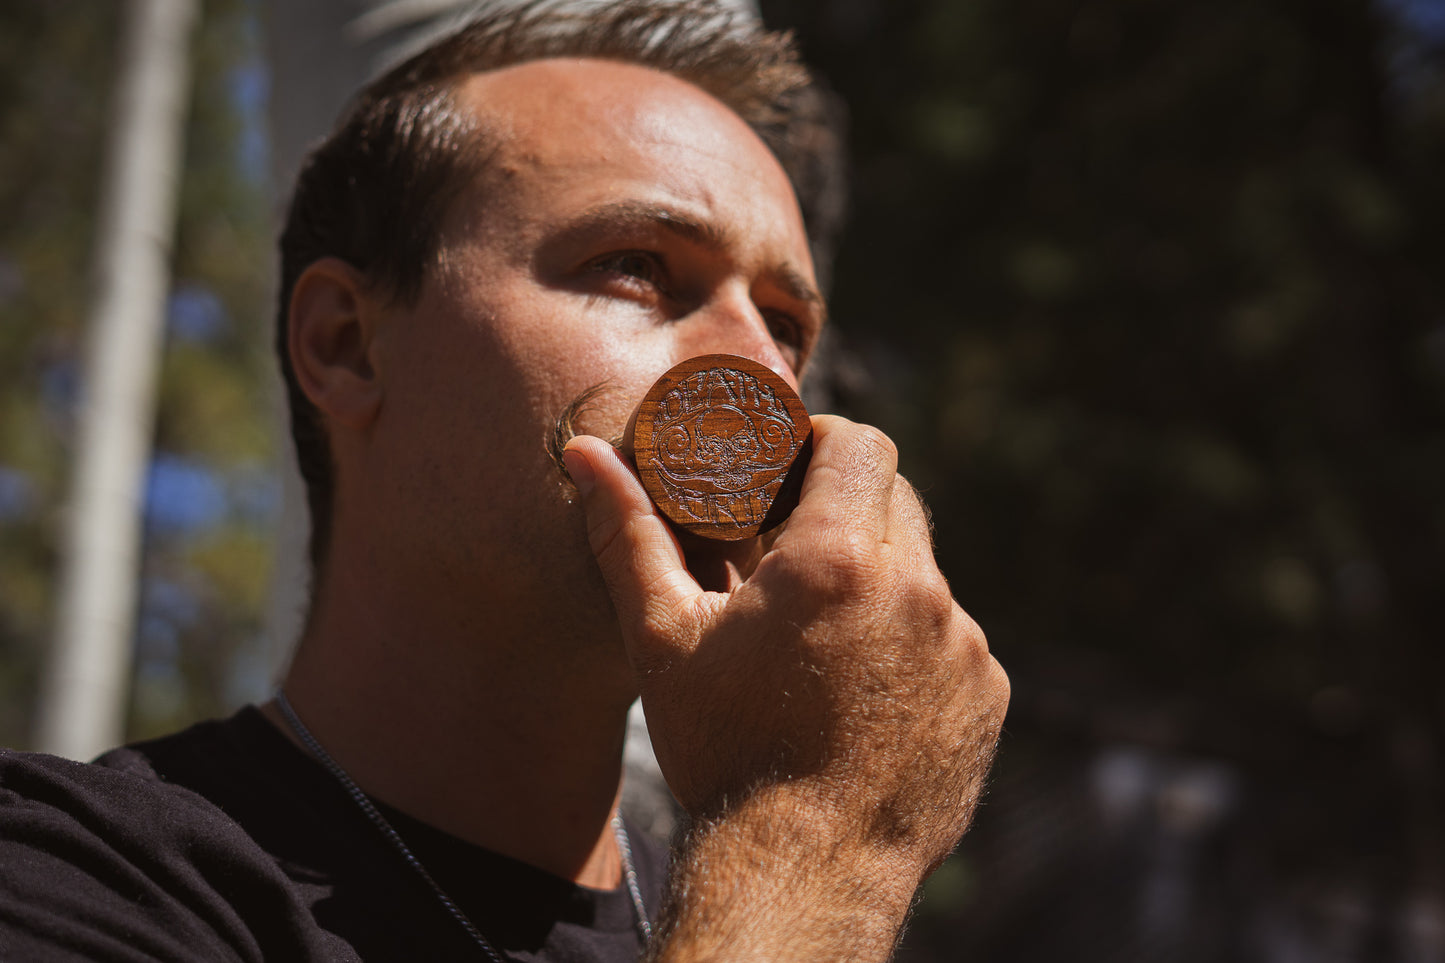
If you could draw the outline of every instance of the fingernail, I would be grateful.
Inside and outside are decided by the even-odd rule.
[[[569,475],[581,494],[586,497],[594,486],[596,478],[594,470],[584,455],[574,449],[568,448],[563,451],[562,456]]]

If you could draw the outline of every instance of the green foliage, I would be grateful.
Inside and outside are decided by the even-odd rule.
[[[274,454],[269,419],[271,394],[268,330],[271,212],[268,194],[242,150],[259,117],[238,95],[241,72],[258,68],[260,52],[252,5],[239,0],[208,0],[193,39],[193,83],[173,277],[175,289],[203,298],[209,318],[191,331],[173,324],[162,366],[156,445],[168,463],[185,466],[222,495],[210,514],[179,525],[153,520],[147,529],[132,734],[147,734],[228,707],[231,668],[257,639],[269,558],[268,469]],[[0,211],[0,362],[0,745],[25,745],[43,650],[51,635],[60,515],[66,497],[86,312],[95,211],[115,87],[123,4],[31,1],[0,6]],[[187,510],[186,505],[151,505],[158,518]],[[193,497],[173,490],[172,501]]]
[[[71,425],[65,400],[82,334],[92,218],[96,203],[107,103],[104,95],[114,70],[114,39],[119,10],[113,5],[33,2],[7,5],[0,13],[0,211],[0,325],[0,470],[7,472],[14,501],[0,519],[0,743],[14,744],[24,738],[35,680],[51,621],[55,529],[65,475],[66,441]]]
[[[807,47],[852,106],[857,173],[852,230],[840,260],[833,313],[863,351],[893,352],[896,372],[883,368],[884,410],[938,516],[942,551],[964,595],[1007,644],[1092,646],[1172,685],[1201,686],[1265,648],[1280,646],[1313,663],[1315,683],[1353,674],[1348,666],[1309,649],[1323,632],[1345,648],[1369,638],[1425,659],[1439,603],[1411,593],[1410,569],[1441,562],[1438,495],[1445,457],[1437,443],[1445,384],[1439,360],[1439,289],[1429,265],[1441,263],[1440,116],[1411,110],[1438,90],[1404,99],[1389,89],[1385,27],[1367,3],[979,3],[851,4],[848,15],[813,5],[770,3],[765,13],[800,26]],[[1337,570],[1354,562],[1378,568],[1391,587],[1389,603],[1342,625]],[[1386,517],[1415,516],[1425,537],[1407,535]],[[1309,582],[1316,606],[1278,587]],[[1307,696],[1262,682],[1261,699]]]
[[[770,23],[796,26],[807,52],[852,107],[855,213],[837,265],[832,314],[875,373],[876,389],[858,411],[899,439],[907,475],[924,489],[936,519],[939,556],[962,604],[981,621],[1016,688],[1000,769],[1003,785],[1052,751],[1066,768],[1110,741],[1137,742],[1271,769],[1334,819],[1398,820],[1401,809],[1445,812],[1438,790],[1445,739],[1445,442],[1445,189],[1445,81],[1438,38],[1418,50],[1409,74],[1390,73],[1406,38],[1367,0],[1178,0],[1174,2],[991,0],[762,4]],[[1340,841],[1287,813],[1255,857],[1292,846],[1337,854]],[[1399,875],[1422,846],[1401,840],[1379,846],[1379,879]],[[1424,745],[1425,774],[1399,767],[1395,744]],[[1397,794],[1382,809],[1375,790],[1338,785],[1345,770]],[[1061,958],[1036,948],[968,958]],[[1141,958],[1215,959],[1205,943],[1182,956],[1143,952]]]

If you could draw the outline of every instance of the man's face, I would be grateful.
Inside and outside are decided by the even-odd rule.
[[[478,184],[448,216],[439,264],[430,268],[417,304],[390,312],[378,334],[376,357],[386,390],[360,477],[373,523],[385,528],[385,543],[412,564],[429,593],[492,603],[490,618],[538,619],[538,632],[595,635],[613,620],[586,544],[580,509],[544,451],[543,439],[560,410],[590,386],[607,384],[594,409],[577,420],[579,430],[608,437],[618,433],[655,378],[683,359],[711,352],[737,353],[769,366],[793,383],[817,337],[823,317],[801,218],[787,177],[765,146],[735,114],[690,84],[644,68],[592,60],[547,60],[476,76],[459,86],[457,100],[477,114],[486,143],[499,144]]]

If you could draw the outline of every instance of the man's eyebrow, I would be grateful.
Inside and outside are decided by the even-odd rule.
[[[732,239],[730,233],[714,224],[699,219],[670,207],[634,201],[620,201],[590,208],[568,222],[564,232],[573,235],[614,230],[647,229],[659,228],[705,248],[716,251],[728,247]],[[769,273],[773,281],[784,294],[809,306],[817,315],[820,324],[827,320],[827,305],[823,295],[798,271],[785,263],[773,267]]]
[[[819,290],[799,272],[787,265],[778,265],[771,272],[775,283],[786,295],[808,305],[816,314],[819,325],[827,322],[828,312],[826,300]]]
[[[633,228],[660,228],[701,246],[714,250],[726,247],[731,238],[724,230],[672,208],[633,201],[623,201],[590,208],[567,223],[568,233]]]

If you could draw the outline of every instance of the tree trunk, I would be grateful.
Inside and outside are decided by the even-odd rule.
[[[55,637],[42,682],[36,748],[71,758],[87,758],[123,738],[138,582],[144,486],[154,424],[157,368],[162,347],[170,254],[175,226],[189,79],[189,36],[197,15],[196,0],[134,0],[129,4],[112,135],[107,158],[96,245],[95,280],[75,466],[64,535]]]

